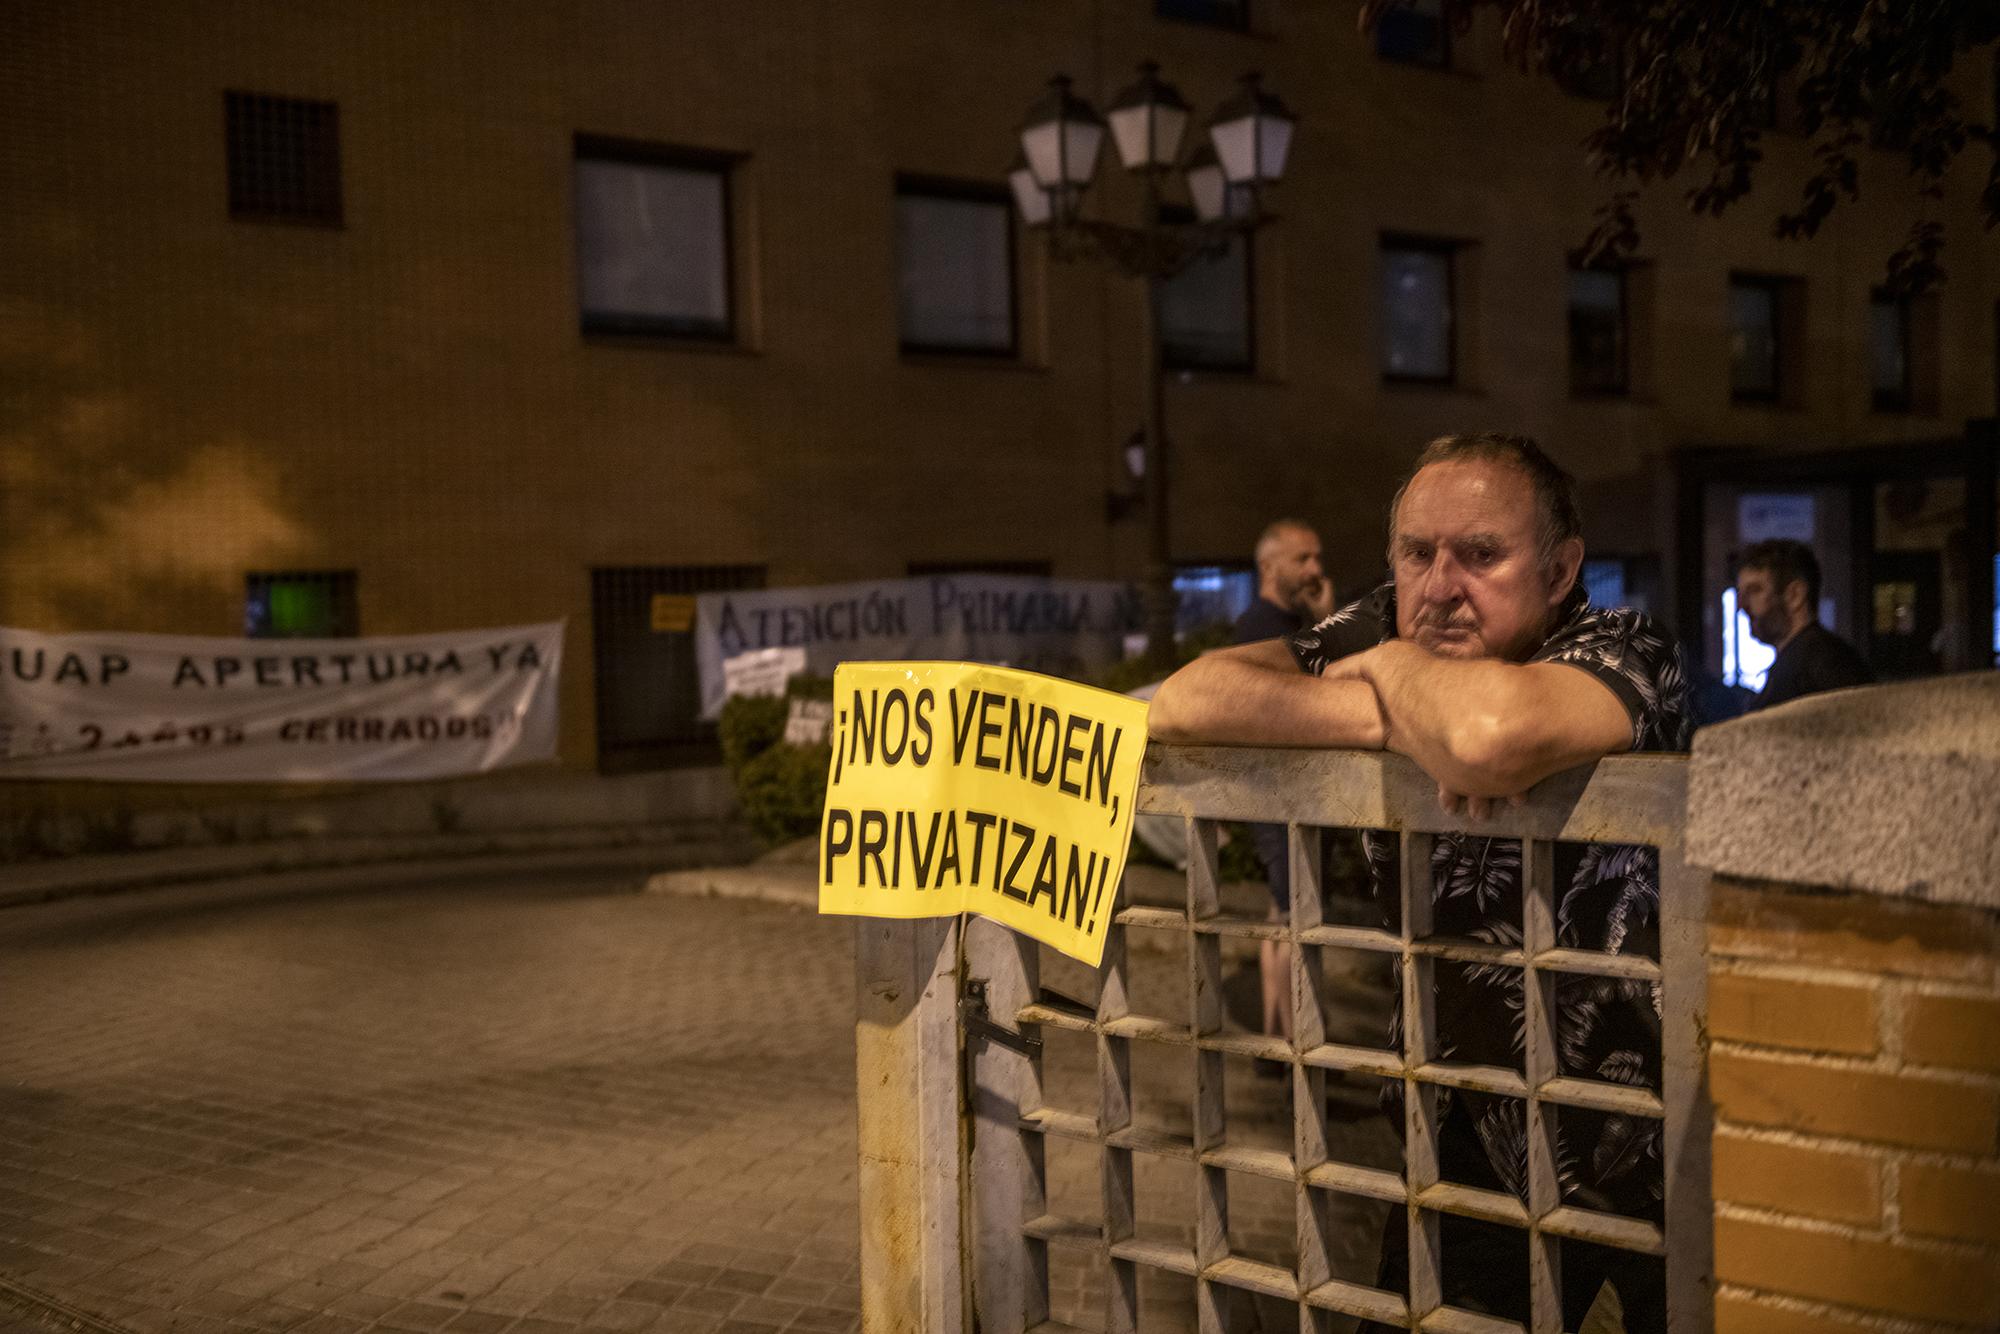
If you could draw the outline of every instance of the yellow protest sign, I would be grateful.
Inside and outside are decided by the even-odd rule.
[[[979,912],[1095,967],[1100,962],[1127,851],[1145,742],[1146,704],[1115,693],[1029,672],[968,663],[845,663],[835,670],[831,763],[820,843],[820,912],[909,919]]]

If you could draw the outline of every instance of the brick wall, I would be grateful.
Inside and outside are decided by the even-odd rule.
[[[1714,1167],[1718,1330],[1723,1334],[1833,1334],[2000,1329],[2000,916],[1989,910],[1843,892],[1817,892],[1718,877],[1711,912],[1710,1073],[1716,1112]]]

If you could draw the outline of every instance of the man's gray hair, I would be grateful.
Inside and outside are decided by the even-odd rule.
[[[1438,437],[1427,444],[1392,498],[1389,510],[1390,564],[1394,565],[1394,544],[1397,515],[1408,485],[1422,469],[1433,464],[1454,461],[1486,461],[1506,464],[1522,472],[1532,484],[1537,504],[1537,544],[1539,560],[1545,565],[1551,564],[1563,543],[1573,538],[1581,539],[1582,525],[1575,478],[1553,461],[1530,436],[1496,432],[1482,432]]]

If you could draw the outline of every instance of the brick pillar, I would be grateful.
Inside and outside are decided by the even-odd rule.
[[[1716,872],[1710,909],[1709,1069],[1715,1114],[1716,1329],[1724,1334],[1873,1334],[2000,1329],[2000,868],[1999,680],[1989,675],[1814,698],[1700,734],[1690,775],[1689,859]]]

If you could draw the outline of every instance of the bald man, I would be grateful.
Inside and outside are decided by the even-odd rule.
[[[1282,518],[1266,526],[1254,549],[1259,581],[1258,598],[1234,623],[1234,643],[1243,644],[1289,638],[1329,617],[1334,608],[1334,589],[1322,570],[1320,539],[1311,527],[1298,519]],[[1263,1032],[1291,1039],[1288,946],[1268,939],[1260,945]],[[1285,827],[1278,824],[1252,824],[1250,832],[1273,897],[1270,920],[1280,920],[1289,910],[1289,869]],[[1258,1061],[1257,1073],[1270,1078],[1282,1077],[1284,1068],[1276,1062]]]

